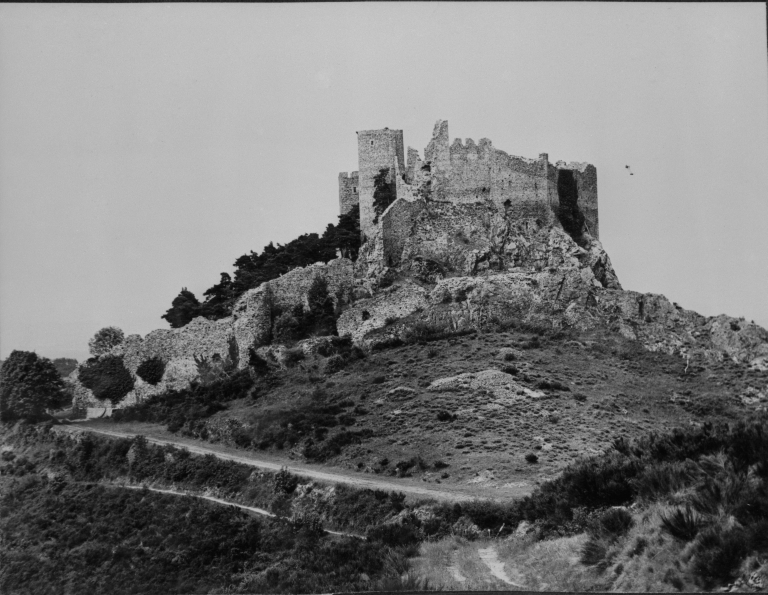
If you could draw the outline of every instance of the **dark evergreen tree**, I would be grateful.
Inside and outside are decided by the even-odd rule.
[[[329,224],[323,237],[335,248],[339,250],[341,256],[352,260],[356,260],[358,256],[361,245],[360,214],[359,205],[354,205],[347,213],[340,215],[338,225]]]
[[[172,306],[161,318],[167,320],[172,328],[179,328],[184,326],[196,317],[201,316],[201,306],[195,295],[184,287],[178,296],[172,301]]]
[[[14,350],[0,368],[0,419],[7,421],[18,418],[32,420],[40,419],[45,415],[46,409],[55,409],[64,406],[69,398],[66,392],[64,383],[54,364],[49,359],[38,357],[37,353]]]
[[[261,254],[254,252],[240,256],[234,263],[234,277],[222,272],[220,282],[204,292],[205,299],[202,304],[185,287],[174,300],[171,308],[161,317],[168,321],[173,329],[184,326],[197,316],[203,316],[212,320],[220,319],[231,315],[233,305],[245,292],[282,275],[295,268],[303,267],[319,262],[327,263],[337,257],[337,251],[341,256],[355,260],[359,253],[361,242],[359,206],[355,205],[348,213],[340,215],[337,225],[329,224],[322,236],[315,234],[304,234],[284,245],[271,243],[265,246]]]
[[[231,276],[225,272],[221,272],[220,282],[208,289],[204,292],[205,300],[201,308],[202,315],[206,318],[212,320],[220,319],[230,315],[234,301],[235,291],[233,285]]]
[[[386,210],[388,206],[394,202],[396,198],[396,185],[394,180],[389,181],[390,176],[390,172],[389,168],[382,168],[374,178],[374,183],[373,206],[375,212],[374,223],[378,223],[379,216]]]

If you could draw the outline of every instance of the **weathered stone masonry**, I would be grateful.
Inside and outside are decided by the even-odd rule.
[[[359,203],[359,195],[358,191],[359,183],[359,175],[356,170],[350,174],[343,172],[339,174],[339,200],[340,214],[348,213],[353,207]]]
[[[566,203],[568,208],[578,207],[585,220],[585,230],[596,240],[599,236],[596,169],[591,164],[558,162],[551,164],[546,153],[540,154],[538,160],[513,156],[495,148],[489,139],[481,139],[477,144],[471,139],[456,139],[449,145],[448,122],[440,120],[435,125],[432,138],[425,149],[423,162],[417,150],[408,147],[408,163],[404,165],[402,131],[388,129],[358,132],[359,171],[357,180],[343,172],[339,177],[340,211],[345,212],[359,199],[361,215],[361,230],[366,237],[371,237],[375,231],[373,203],[374,178],[382,168],[387,168],[396,176],[398,197],[408,201],[418,200],[420,194],[418,188],[428,181],[431,200],[458,203],[492,202],[516,219],[532,217],[548,225],[556,220],[559,209]],[[358,193],[355,198],[352,191],[356,186]]]

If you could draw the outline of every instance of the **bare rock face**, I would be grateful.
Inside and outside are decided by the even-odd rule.
[[[418,284],[406,279],[401,283],[381,290],[372,297],[359,300],[349,306],[341,315],[337,321],[337,328],[340,336],[351,336],[355,343],[364,343],[363,338],[371,331],[385,327],[395,320],[400,319],[429,306],[429,291]]]
[[[355,267],[358,281],[372,297],[358,302],[343,314],[339,331],[351,335],[356,342],[367,345],[369,332],[383,327],[383,319],[410,317],[410,321],[448,330],[487,327],[498,321],[512,320],[543,324],[554,327],[589,329],[599,324],[609,327],[629,339],[637,340],[650,350],[714,360],[728,359],[768,370],[768,332],[757,325],[726,316],[708,318],[682,308],[660,295],[624,291],[600,242],[586,233],[574,238],[554,219],[514,218],[490,203],[458,204],[420,200],[410,201],[397,200],[383,213],[381,231],[370,236]],[[401,295],[392,290],[381,291],[379,287],[395,280],[400,288],[409,287]],[[408,324],[393,324],[390,339],[407,331]],[[413,286],[419,286],[429,294],[424,305],[423,293]],[[400,307],[398,295],[407,296]]]

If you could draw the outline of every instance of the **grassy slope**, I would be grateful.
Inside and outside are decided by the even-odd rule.
[[[577,457],[602,452],[618,437],[629,438],[701,421],[725,421],[742,416],[746,410],[738,396],[746,386],[765,384],[768,373],[751,372],[729,362],[704,368],[689,367],[679,357],[647,352],[614,335],[597,333],[558,340],[542,340],[542,348],[524,349],[517,361],[505,362],[498,355],[502,347],[518,348],[530,339],[530,333],[510,332],[469,336],[398,347],[373,354],[330,376],[318,376],[317,365],[307,361],[279,374],[281,384],[257,401],[238,400],[210,420],[211,427],[226,428],[232,419],[245,425],[254,445],[270,430],[286,420],[287,414],[313,405],[346,403],[346,412],[354,418],[351,430],[371,429],[373,436],[346,448],[326,462],[338,467],[391,475],[397,462],[421,456],[427,468],[411,468],[409,472],[427,482],[458,483],[498,489],[501,496],[505,484],[533,484],[554,476]],[[501,407],[492,404],[493,397],[481,391],[433,392],[426,388],[435,379],[512,365],[519,369],[517,380],[534,389],[541,380],[557,380],[570,387],[570,391],[546,390],[547,398]],[[439,421],[436,416],[441,410],[458,416],[455,421]],[[303,443],[298,444],[287,453],[300,458]],[[528,452],[539,456],[536,465],[525,461]],[[399,387],[414,389],[414,393],[390,392]],[[446,469],[434,469],[435,461],[449,463]],[[330,429],[328,438],[342,430],[338,427]]]

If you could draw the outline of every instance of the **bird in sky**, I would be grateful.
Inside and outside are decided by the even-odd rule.
[[[625,165],[625,168],[629,170],[630,175],[634,175],[632,171],[631,170],[629,165]]]

